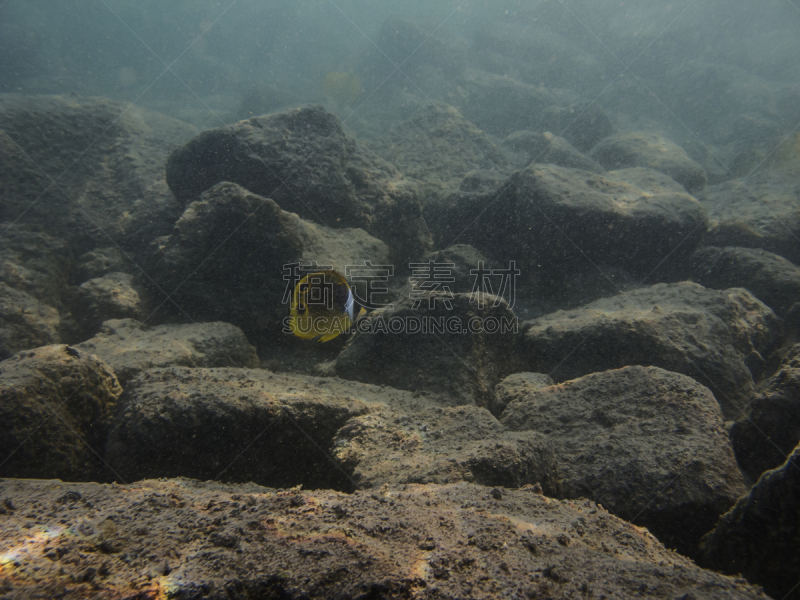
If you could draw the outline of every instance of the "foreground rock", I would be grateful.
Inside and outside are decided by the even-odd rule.
[[[636,366],[593,374],[547,388],[534,381],[526,392],[516,388],[514,397],[503,413],[501,421],[510,430],[543,432],[557,455],[563,496],[570,498],[589,497],[622,518],[647,527],[666,545],[690,556],[696,554],[697,541],[746,490],[724,427],[719,406],[708,389],[688,377],[653,367]]]
[[[745,407],[755,391],[752,374],[747,364],[764,365],[763,355],[776,343],[780,334],[780,323],[771,310],[745,290],[737,288],[721,291],[709,290],[693,283],[683,282],[674,284],[661,284],[598,300],[578,309],[553,313],[520,325],[524,339],[522,355],[528,370],[547,373],[560,382],[591,373],[633,365],[656,366],[690,376],[712,390],[726,419],[735,419]]]
[[[76,345],[78,349],[98,355],[113,368],[123,386],[141,371],[149,368],[175,366],[198,367],[255,367],[258,363],[256,351],[238,327],[222,322],[200,323],[177,325],[169,324],[149,327],[133,319],[107,320],[95,337]]]
[[[107,365],[95,356],[64,345],[52,345],[20,353],[0,363],[0,432],[0,477],[49,478],[90,481],[104,480],[102,457],[111,416],[121,389],[116,378]]]
[[[320,488],[353,489],[345,473],[330,457],[334,435],[351,417],[366,413],[368,405],[355,395],[339,395],[314,381],[290,379],[292,385],[281,384],[287,379],[264,370],[219,368],[215,369],[174,367],[144,371],[127,385],[113,423],[107,444],[107,462],[116,479],[126,481],[148,478],[182,476],[238,482],[250,481],[282,487],[300,484]]]
[[[389,250],[386,245],[359,229],[332,229],[303,220],[296,214],[284,211],[272,200],[257,195],[236,184],[222,183],[204,193],[201,198],[188,206],[170,234],[156,241],[148,271],[159,288],[151,290],[153,304],[183,320],[188,317],[197,321],[226,321],[241,327],[249,333],[270,329],[280,331],[280,324],[288,309],[286,269],[294,263],[307,267],[314,261],[320,266],[331,266],[344,274],[347,265],[363,265],[366,259],[377,265],[390,264]],[[164,292],[171,294],[169,301],[164,300]]]
[[[517,323],[515,316],[504,299],[493,296],[418,290],[391,306],[371,312],[359,325],[359,331],[349,341],[335,362],[335,373],[342,378],[415,391],[429,391],[447,394],[455,404],[475,404],[486,407],[493,403],[493,385],[513,370]]]
[[[591,151],[589,156],[610,170],[633,167],[648,167],[666,174],[685,187],[687,191],[692,192],[704,188],[707,181],[706,171],[700,165],[690,158],[682,148],[660,135],[646,132],[616,133],[600,141]]]
[[[164,165],[171,151],[197,133],[194,127],[160,114],[103,98],[2,94],[0,98],[0,176],[4,190],[0,218],[33,226],[67,241],[77,256],[99,244],[108,245],[109,240],[140,253],[155,236],[166,233],[180,214],[180,207],[166,185]]]
[[[385,483],[449,483],[464,481],[490,486],[519,487],[538,484],[547,495],[557,495],[559,490],[557,458],[545,436],[534,431],[512,432],[502,425],[484,408],[473,406],[446,407],[434,406],[422,399],[410,402],[401,395],[384,406],[349,420],[338,432],[334,441],[334,456],[359,488],[377,487]]]
[[[405,179],[390,165],[360,145],[345,133],[338,119],[318,105],[242,121],[232,126],[205,131],[172,154],[167,163],[167,180],[176,197],[185,204],[197,200],[203,192],[224,181],[239,184],[251,192],[273,199],[283,209],[330,227],[360,228],[383,241],[404,261],[421,255],[430,245],[429,233],[422,217],[422,210],[414,185]]]
[[[800,495],[800,447],[797,447],[780,468],[764,473],[748,495],[740,499],[732,509],[721,518],[716,528],[703,539],[703,551],[700,562],[705,566],[726,573],[742,574],[751,582],[762,586],[771,597],[786,600],[797,600],[800,596],[800,589],[797,585],[800,565],[800,512],[797,508]]]
[[[231,486],[182,480],[146,481],[126,486],[7,480],[0,482],[0,531],[6,547],[14,550],[15,560],[6,562],[0,578],[8,600],[26,599],[36,595],[74,600],[88,596],[108,598],[173,596],[206,599],[231,597],[320,598],[535,598],[617,597],[747,599],[766,598],[747,582],[700,569],[689,560],[665,549],[648,532],[617,519],[590,501],[571,503],[552,500],[529,490],[493,490],[469,484],[386,487],[379,491],[344,494],[328,491],[274,490],[251,485]],[[49,535],[31,540],[31,527],[39,527]]]
[[[690,259],[692,279],[708,288],[723,289],[730,287],[744,287],[780,315],[785,315],[795,303],[800,302],[800,268],[784,258],[761,249],[730,247],[721,248],[713,247],[705,247],[697,250]]]
[[[757,395],[741,417],[735,422],[730,432],[737,458],[742,469],[754,482],[765,470],[775,468],[782,464],[800,441],[800,345],[795,345],[784,360],[778,372],[767,381],[761,393]]]

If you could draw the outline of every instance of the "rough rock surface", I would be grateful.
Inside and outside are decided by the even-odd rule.
[[[393,127],[387,136],[383,136],[369,145],[378,153],[393,164],[406,176],[420,181],[424,198],[445,196],[456,190],[465,175],[472,170],[496,171],[507,174],[511,171],[508,161],[500,149],[487,135],[466,119],[453,107],[440,103],[433,103],[423,108],[412,117]]]
[[[6,358],[19,351],[44,345],[60,342],[61,317],[56,309],[41,302],[26,292],[15,289],[4,283],[0,282],[0,359]]]
[[[609,170],[631,167],[648,167],[666,174],[682,185],[690,192],[701,189],[706,185],[707,177],[705,170],[687,155],[683,149],[669,140],[657,134],[646,132],[627,132],[614,134],[600,141],[588,155]]]
[[[164,165],[169,153],[197,132],[194,127],[160,114],[103,98],[2,94],[0,98],[0,192],[4,201],[0,210],[0,219],[41,228],[46,232],[66,240],[77,256],[99,244],[108,245],[109,238],[127,248],[140,251],[155,237],[168,231],[180,213],[180,207],[166,185]]]
[[[112,272],[97,278],[88,280],[81,284],[77,290],[72,306],[72,314],[79,322],[83,331],[90,335],[96,333],[104,321],[114,319],[141,319],[146,316],[144,307],[139,293],[134,284],[134,277],[128,273],[118,272]]]
[[[645,189],[628,182],[630,174],[600,174],[552,165],[534,164],[514,175],[497,190],[454,193],[444,202],[426,208],[426,215],[438,238],[468,243],[501,262],[512,260],[529,267],[524,277],[537,277],[537,293],[555,293],[570,274],[602,268],[623,268],[632,273],[648,275],[667,257],[672,261],[681,261],[696,247],[707,227],[704,208],[690,195],[648,182]]]
[[[22,600],[38,596],[78,600],[88,596],[106,598],[190,597],[199,600],[245,597],[298,599],[305,598],[443,599],[546,598],[560,600],[585,597],[625,598],[766,599],[762,592],[742,580],[702,570],[687,559],[667,550],[645,530],[619,520],[588,500],[577,503],[547,499],[530,488],[519,490],[490,489],[472,484],[388,486],[384,489],[346,494],[329,491],[276,490],[250,485],[231,486],[180,479],[142,482],[127,486],[3,480],[0,484],[0,531],[5,545],[15,551],[15,560],[4,562],[0,583],[8,600]],[[47,534],[32,539],[31,527],[41,527]]]
[[[401,177],[396,169],[369,151],[345,133],[338,118],[317,105],[242,121],[232,126],[205,131],[174,152],[167,161],[167,180],[176,197],[185,204],[197,200],[203,192],[224,181],[236,183],[256,194],[273,199],[283,209],[330,227],[360,228],[385,242],[402,259],[420,256],[431,244],[415,185]]]
[[[332,266],[344,273],[346,265],[359,265],[369,259],[376,265],[390,264],[388,246],[359,229],[332,229],[303,220],[296,214],[284,211],[272,200],[257,195],[234,183],[221,183],[206,191],[200,199],[189,204],[170,235],[159,239],[154,245],[148,272],[161,289],[152,291],[153,303],[162,302],[164,292],[171,293],[170,300],[161,307],[181,317],[201,321],[219,320],[233,323],[249,332],[278,327],[288,308],[284,302],[287,285],[285,267],[293,263],[308,265],[315,260],[319,266]]]
[[[131,263],[129,259],[117,248],[113,246],[99,247],[91,251],[85,253],[78,258],[74,276],[75,281],[82,283],[91,279],[98,278],[113,272],[127,272],[135,267]]]
[[[745,290],[737,288],[722,291],[708,290],[694,283],[683,282],[674,284],[659,284],[609,298],[600,299],[578,309],[557,312],[520,324],[524,340],[522,354],[528,369],[549,374],[558,382],[592,373],[632,365],[656,366],[690,376],[712,390],[726,419],[735,419],[749,402],[755,390],[752,375],[746,364],[754,362],[775,343],[780,332],[779,322],[771,310]]]
[[[337,395],[316,381],[294,380],[297,387],[276,385],[284,378],[265,370],[220,368],[216,369],[175,367],[146,370],[126,385],[109,435],[106,458],[114,476],[124,481],[156,477],[186,476],[237,482],[253,482],[284,487],[300,484],[317,488],[353,489],[345,473],[330,456],[334,434],[351,418],[367,411],[367,404],[358,397]]]
[[[111,369],[97,357],[64,345],[53,345],[19,353],[0,363],[0,467],[0,477],[57,478],[82,481],[103,480],[102,456],[111,416],[121,389]]]
[[[764,586],[765,591],[772,597],[784,600],[797,600],[800,596],[800,587],[798,583],[800,571],[800,512],[797,508],[800,495],[800,447],[797,447],[781,467],[764,473],[746,497],[741,498],[731,510],[722,517],[714,530],[704,537],[700,564],[725,573],[743,574],[751,583]]]
[[[688,377],[653,367],[634,366],[594,374],[548,387],[532,384],[527,393],[519,393],[503,412],[501,422],[511,430],[544,432],[558,458],[562,497],[574,498],[589,497],[618,516],[647,527],[666,545],[691,556],[696,553],[697,542],[746,490],[724,427],[719,406],[709,390]]]
[[[499,418],[505,409],[512,401],[526,397],[531,391],[540,388],[548,387],[555,384],[554,380],[546,374],[541,373],[523,372],[519,372],[510,375],[502,380],[495,388],[495,403],[490,407],[491,413]]]
[[[606,171],[602,165],[585,155],[575,148],[565,139],[549,132],[540,133],[529,131],[518,131],[507,136],[503,142],[503,146],[515,152],[523,155],[525,162],[532,162],[542,164],[552,164],[565,167],[581,169],[598,173]]]
[[[98,355],[113,368],[123,386],[141,371],[149,368],[175,366],[198,367],[254,367],[259,363],[255,348],[251,346],[242,331],[236,326],[222,322],[199,323],[178,325],[168,324],[149,327],[133,319],[107,320],[96,336],[76,345],[78,349]]]
[[[410,402],[401,396],[386,406],[349,420],[338,432],[334,441],[334,456],[359,488],[376,487],[385,483],[450,483],[465,481],[483,485],[515,488],[538,483],[546,495],[557,495],[559,482],[556,456],[544,435],[534,432],[510,432],[484,408],[473,406],[444,407],[433,406],[423,401]]]
[[[710,230],[706,241],[707,245],[760,248],[784,257],[796,265],[800,265],[800,201],[800,184],[795,176],[781,176],[773,170],[766,170],[747,178],[746,183],[740,180],[724,182],[714,186],[709,186],[699,198],[708,211],[710,222]]]
[[[748,289],[753,295],[770,307],[779,315],[783,315],[796,303],[800,301],[800,268],[784,258],[761,249],[730,247],[705,247],[697,250],[690,259],[692,279],[705,287],[719,289],[730,287],[740,287]]]
[[[335,365],[336,374],[343,378],[370,383],[388,385],[399,389],[445,393],[457,404],[475,404],[486,407],[492,403],[494,385],[512,370],[516,337],[516,317],[504,299],[493,296],[416,290],[390,307],[382,308],[371,313],[359,322],[358,329],[337,358]],[[468,329],[474,325],[475,331]]]
[[[740,418],[733,424],[730,434],[734,449],[741,468],[754,482],[765,470],[775,468],[782,464],[800,440],[800,344],[793,347],[776,374],[771,377]]]

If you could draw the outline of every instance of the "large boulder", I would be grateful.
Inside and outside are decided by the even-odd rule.
[[[393,486],[348,494],[327,490],[276,490],[250,484],[233,485],[177,479],[114,485],[8,480],[0,482],[0,535],[14,556],[3,564],[4,579],[14,586],[3,593],[12,600],[41,597],[75,600],[88,597],[131,598],[163,595],[204,600],[235,596],[250,598],[369,598],[393,600],[404,598],[549,598],[563,600],[585,597],[720,600],[767,600],[760,591],[743,580],[700,569],[692,561],[664,548],[649,532],[618,519],[591,501],[558,502],[537,493],[533,487],[517,490],[489,489],[474,484]],[[43,532],[32,540],[32,531]]]
[[[422,395],[399,394],[393,391],[387,394],[387,405],[351,419],[338,431],[334,443],[334,456],[359,488],[376,487],[386,483],[450,483],[466,481],[488,486],[519,487],[538,484],[546,495],[557,495],[559,487],[557,457],[544,435],[532,431],[510,432],[484,408],[473,406],[442,406]]]
[[[67,241],[76,256],[111,241],[137,252],[143,250],[154,237],[166,233],[180,214],[181,208],[166,185],[164,164],[171,151],[197,133],[195,128],[172,118],[127,104],[103,98],[2,94],[0,99],[0,194],[3,198],[0,219],[33,226]]]
[[[771,310],[745,290],[735,288],[721,291],[709,290],[693,283],[682,282],[674,284],[659,284],[593,302],[578,309],[557,312],[520,324],[523,340],[521,356],[527,370],[547,373],[560,382],[592,373],[632,365],[656,366],[690,376],[712,390],[726,419],[733,420],[742,413],[755,391],[753,376],[747,364],[764,365],[762,356],[779,340],[780,322]]]
[[[61,338],[62,321],[58,311],[54,308],[41,302],[25,291],[18,290],[0,281],[0,359],[4,359],[19,351],[60,342]]]
[[[60,479],[75,481],[105,481],[103,457],[108,429],[117,399],[122,391],[114,374],[108,366],[97,357],[69,346],[53,345],[19,353],[0,363],[0,437],[0,477]]]
[[[284,276],[289,265],[297,263],[307,266],[314,261],[320,266],[331,266],[344,272],[347,265],[362,265],[366,259],[377,265],[390,264],[388,246],[359,229],[333,229],[303,220],[297,214],[284,211],[272,200],[257,195],[236,184],[223,182],[203,193],[199,199],[189,204],[169,235],[154,242],[148,271],[158,288],[150,287],[153,304],[185,320],[187,316],[196,321],[226,321],[241,327],[247,332],[276,330],[286,313],[287,281]]]
[[[206,480],[212,479],[233,482],[254,482],[283,488],[299,484],[315,488],[332,488],[349,490],[354,487],[347,474],[330,456],[336,432],[350,419],[367,411],[368,403],[354,395],[343,396],[324,386],[324,382],[277,375],[265,370],[250,369],[173,367],[145,370],[127,384],[109,434],[106,457],[110,469],[128,481],[145,478],[186,476]]]
[[[800,344],[793,346],[777,373],[767,380],[760,392],[753,400],[742,415],[732,426],[730,436],[740,465],[745,473],[754,481],[766,470],[775,468],[782,464],[800,440]]]
[[[724,289],[730,287],[744,287],[780,315],[786,314],[792,306],[800,301],[800,268],[781,256],[757,248],[726,247],[722,248],[710,246],[697,249],[690,259],[691,278],[705,287],[717,289]]]
[[[731,574],[740,574],[753,583],[762,586],[771,597],[786,600],[796,600],[800,598],[800,589],[797,584],[800,571],[800,512],[797,507],[800,496],[800,447],[796,447],[782,466],[764,473],[747,495],[739,500],[733,508],[722,517],[714,530],[704,537],[699,563],[708,568]]]
[[[178,366],[193,367],[255,367],[259,364],[256,351],[239,328],[228,323],[218,322],[148,326],[137,320],[128,318],[107,320],[95,336],[75,346],[79,349],[97,355],[112,367],[123,386],[140,372],[150,368]]]
[[[558,458],[561,488],[560,493],[569,498],[589,497],[620,517],[645,526],[665,544],[689,555],[695,554],[698,541],[746,490],[725,430],[719,406],[709,390],[688,377],[658,368],[634,366],[589,375],[557,385],[542,387],[535,381],[524,394],[519,389],[502,414],[501,423],[513,431],[533,431],[545,434]]]
[[[143,319],[146,315],[146,309],[142,302],[139,292],[134,284],[134,276],[127,273],[121,272],[112,272],[102,276],[85,281],[76,290],[72,305],[72,313],[84,334],[83,339],[96,333],[104,321],[114,319]]]
[[[517,324],[516,317],[503,298],[480,294],[416,291],[392,305],[373,312],[359,322],[356,332],[336,359],[335,372],[339,377],[368,383],[381,384],[412,391],[430,391],[445,394],[456,404],[475,404],[485,407],[492,405],[495,384],[513,370]]]
[[[430,242],[415,185],[402,177],[397,170],[345,133],[338,118],[320,106],[311,106],[239,122],[234,125],[205,131],[174,152],[167,161],[167,182],[178,200],[186,205],[199,199],[201,195],[223,181],[236,183],[255,194],[273,199],[283,210],[294,212],[323,226],[339,228],[360,228],[387,243],[400,261],[419,256],[428,248]]]
[[[610,170],[633,167],[646,167],[662,172],[681,184],[690,192],[701,189],[706,185],[707,177],[705,170],[700,165],[690,158],[682,148],[673,142],[655,133],[643,132],[616,133],[600,141],[591,151],[589,156]]]
[[[796,265],[800,265],[800,185],[795,175],[781,173],[773,169],[755,173],[745,181],[733,180],[708,187],[699,198],[708,211],[710,222],[707,244],[721,247],[734,246],[764,249],[784,257]]]

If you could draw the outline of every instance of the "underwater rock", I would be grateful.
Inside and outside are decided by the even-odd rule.
[[[21,352],[0,363],[0,437],[0,477],[59,479],[78,481],[105,481],[102,459],[108,428],[116,402],[122,390],[112,370],[98,357],[66,345],[52,345]]]
[[[503,146],[508,148],[512,151],[524,155],[526,163],[531,162],[542,164],[552,164],[560,166],[581,169],[598,173],[602,173],[606,170],[597,162],[583,154],[575,148],[565,139],[548,132],[541,133],[530,131],[518,131],[511,134],[504,139]]]
[[[722,516],[715,529],[703,538],[701,546],[702,552],[699,563],[706,567],[725,573],[740,574],[754,584],[763,586],[765,591],[773,598],[785,600],[797,600],[800,596],[800,589],[797,585],[800,568],[800,546],[797,541],[800,528],[800,513],[797,509],[800,495],[800,447],[796,447],[782,466],[764,473],[746,496],[740,499],[732,509]]]
[[[655,366],[690,376],[713,391],[726,419],[735,419],[750,401],[755,390],[752,375],[747,366],[752,354],[765,355],[777,342],[781,333],[780,322],[771,310],[745,290],[738,288],[719,291],[706,289],[694,283],[683,282],[674,284],[660,284],[597,300],[581,308],[557,312],[520,324],[523,341],[520,358],[527,369],[547,373],[559,383],[591,373],[633,365]]]
[[[108,439],[106,459],[112,470],[127,481],[146,478],[181,476],[237,482],[252,482],[284,487],[301,484],[313,488],[353,489],[346,473],[329,455],[336,432],[350,419],[367,411],[369,406],[357,395],[343,395],[327,387],[322,379],[285,376],[258,369],[172,367],[145,370],[126,385]]]
[[[556,383],[550,376],[542,373],[520,372],[509,375],[496,385],[495,390],[495,401],[490,408],[492,414],[499,418],[507,406],[513,401],[524,397],[532,390],[548,387]]]
[[[477,406],[442,406],[419,395],[409,400],[405,394],[387,401],[387,406],[350,419],[336,434],[333,455],[360,489],[373,488],[386,483],[450,483],[465,481],[487,486],[517,488],[538,483],[546,495],[557,495],[559,482],[556,456],[543,434],[532,432],[510,432],[485,409]]]
[[[472,484],[391,486],[348,494],[326,490],[275,490],[251,484],[233,485],[178,479],[119,485],[8,480],[0,481],[0,536],[17,557],[3,566],[14,587],[5,593],[12,600],[41,596],[76,600],[87,597],[129,598],[161,595],[208,600],[232,595],[253,598],[450,598],[548,598],[562,600],[579,597],[634,598],[716,600],[768,600],[760,590],[743,580],[700,569],[690,560],[668,550],[645,530],[618,519],[591,501],[557,502],[536,492],[534,486],[518,490],[485,487]],[[32,540],[32,527],[48,533]]]
[[[708,211],[710,222],[710,228],[705,244],[719,247],[734,246],[764,249],[784,257],[796,265],[800,265],[800,185],[796,176],[783,175],[776,170],[768,169],[747,178],[746,182],[739,180],[726,182],[706,188],[698,198]]]
[[[690,259],[692,279],[705,287],[719,289],[730,287],[741,287],[745,288],[780,315],[784,315],[800,298],[800,268],[784,258],[764,250],[738,247],[705,247],[696,250]]]
[[[28,293],[39,301],[63,311],[69,284],[69,279],[73,266],[73,260],[70,250],[65,242],[39,231],[31,231],[19,226],[8,223],[0,223],[0,281],[17,290]]]
[[[705,187],[707,180],[705,170],[687,155],[681,147],[658,134],[637,131],[625,133],[617,133],[601,140],[588,155],[609,170],[631,167],[648,167],[666,174],[682,185],[690,193]]]
[[[121,272],[112,272],[97,278],[91,279],[81,284],[76,292],[72,307],[72,313],[87,338],[97,332],[104,321],[115,319],[141,319],[145,317],[145,309],[143,305],[132,275]]]
[[[424,199],[443,197],[458,189],[460,182],[468,172],[475,170],[490,171],[507,176],[510,172],[511,166],[501,150],[487,135],[466,119],[454,108],[442,103],[435,102],[423,107],[410,118],[394,126],[387,135],[370,142],[370,147],[393,164],[406,176],[419,181]]]
[[[196,367],[255,367],[258,363],[256,352],[240,329],[228,323],[218,322],[183,324],[168,324],[149,327],[134,319],[117,319],[105,321],[96,336],[74,346],[80,350],[93,353],[104,359],[113,369],[123,386],[141,371],[149,368],[177,366]]]
[[[279,335],[281,321],[287,312],[288,304],[284,304],[287,282],[284,278],[286,266],[296,262],[307,266],[311,261],[343,271],[346,265],[360,265],[369,260],[376,265],[390,264],[389,250],[385,244],[359,229],[333,229],[303,220],[296,214],[284,211],[272,200],[257,195],[236,184],[225,182],[203,193],[200,199],[189,204],[170,235],[159,239],[154,243],[147,271],[160,289],[149,288],[154,307],[161,301],[163,310],[184,319],[188,316],[197,321],[226,321],[243,328],[247,333],[273,331]],[[163,301],[163,293],[170,293],[170,301]]]
[[[91,279],[98,278],[113,272],[127,272],[135,267],[117,247],[111,246],[109,247],[99,247],[80,256],[75,269],[75,279],[78,283],[82,283]]]
[[[134,252],[142,251],[152,239],[167,232],[180,214],[180,207],[165,183],[164,164],[171,150],[197,133],[194,127],[161,114],[104,98],[0,94],[0,179],[3,183],[3,203],[0,207],[0,220],[8,220],[35,227],[66,241],[77,256],[99,245],[108,245],[109,239]]]
[[[438,392],[450,397],[453,404],[474,404],[485,407],[491,405],[494,396],[493,387],[503,377],[513,371],[516,348],[517,318],[503,298],[479,294],[416,290],[392,305],[374,311],[363,319],[335,362],[335,372],[339,377],[369,383],[386,385],[405,390]],[[484,305],[480,309],[478,299]]]
[[[400,263],[421,255],[430,246],[430,235],[422,217],[422,211],[415,184],[404,179],[397,170],[345,133],[338,118],[320,106],[311,106],[242,121],[230,126],[205,131],[174,152],[167,161],[167,181],[178,200],[185,204],[198,200],[203,193],[223,181],[239,184],[251,192],[272,199],[284,210],[293,212],[324,226],[339,228],[362,228],[388,245]]]
[[[535,280],[537,296],[546,298],[562,293],[568,279],[584,272],[619,267],[634,275],[647,276],[662,265],[665,258],[678,262],[684,260],[698,244],[706,229],[706,214],[699,202],[689,195],[647,182],[647,189],[626,181],[632,174],[625,172],[600,174],[552,165],[533,164],[511,176],[498,190],[461,191],[448,197],[446,201],[426,205],[426,217],[438,240],[471,244],[495,260],[529,266],[521,277]]]
[[[0,359],[4,359],[19,351],[60,342],[62,337],[60,333],[62,322],[59,313],[56,309],[41,302],[26,292],[15,289],[4,283],[0,282]]]
[[[777,373],[767,380],[760,392],[731,428],[730,435],[739,464],[744,472],[754,481],[765,471],[777,467],[783,463],[788,455],[800,441],[800,345],[794,345],[788,354]]]
[[[501,423],[513,431],[533,431],[545,433],[558,458],[562,497],[573,498],[587,497],[601,504],[615,515],[646,527],[667,546],[690,556],[695,555],[698,541],[746,490],[725,430],[719,406],[709,390],[688,377],[655,367],[634,366],[589,375],[548,387],[534,382],[525,393],[518,393],[502,414]]]

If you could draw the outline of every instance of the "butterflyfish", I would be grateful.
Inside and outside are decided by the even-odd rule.
[[[324,270],[307,275],[300,280],[294,289],[289,310],[289,325],[292,332],[296,337],[324,342],[330,341],[349,329],[353,324],[367,312],[362,306],[357,316],[354,315],[356,305],[354,295],[345,278],[335,270]]]

